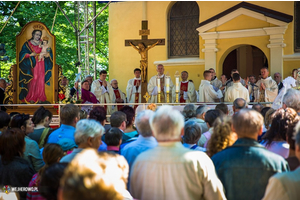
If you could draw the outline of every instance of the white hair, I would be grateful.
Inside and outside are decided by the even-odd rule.
[[[111,85],[112,81],[115,81],[113,80],[118,81],[116,79],[112,79],[110,82]]]
[[[154,112],[151,110],[144,110],[140,112],[139,112],[136,117],[135,120],[135,124],[139,134],[143,136],[144,137],[148,137],[152,136],[152,131],[150,125],[149,119],[154,115]]]
[[[76,144],[79,144],[87,142],[88,138],[91,137],[93,138],[98,136],[100,135],[102,136],[105,130],[101,124],[95,120],[91,119],[81,119],[76,125],[76,130],[74,134]]]
[[[300,91],[292,88],[290,88],[290,90],[289,88],[283,98],[282,102],[288,107],[292,108],[297,112],[299,112],[300,110],[300,100],[299,102],[300,96]]]
[[[182,114],[177,110],[175,110],[172,106],[166,105],[161,107],[160,107],[150,119],[150,125],[154,135],[158,141],[168,141],[181,138],[180,137],[181,131],[183,129],[184,125],[184,118]]]

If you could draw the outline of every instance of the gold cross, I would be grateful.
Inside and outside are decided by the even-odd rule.
[[[148,93],[147,91],[144,96],[142,97],[146,99],[146,102],[148,102],[148,101],[151,97]]]

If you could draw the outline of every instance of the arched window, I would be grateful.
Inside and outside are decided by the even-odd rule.
[[[199,8],[197,3],[193,1],[179,1],[174,4],[170,10],[169,17],[169,46],[168,44],[169,50],[169,57],[184,57],[199,56],[199,37],[198,32],[196,29],[199,24]]]

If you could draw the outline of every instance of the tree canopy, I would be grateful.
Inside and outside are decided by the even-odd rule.
[[[0,35],[0,43],[5,43],[6,56],[9,56],[9,61],[0,61],[1,72],[0,76],[6,78],[9,72],[10,66],[16,63],[16,35],[18,35],[24,25],[31,21],[39,21],[43,23],[51,30],[57,6],[55,2],[51,1],[21,1],[18,7],[10,19]],[[60,10],[58,9],[52,33],[56,36],[56,64],[61,65],[63,70],[63,74],[69,79],[71,86],[74,82],[78,70],[75,66],[75,63],[78,62],[77,47],[77,38],[73,28]],[[96,18],[96,39],[97,71],[104,69],[108,69],[108,7]],[[78,13],[76,7],[77,2],[67,1],[60,1],[59,4],[68,17],[76,28],[77,28]],[[0,30],[1,30],[11,13],[14,9],[18,2],[16,1],[0,1]],[[96,14],[107,4],[103,3],[96,3]]]

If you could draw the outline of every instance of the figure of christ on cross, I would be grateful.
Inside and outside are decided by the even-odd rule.
[[[148,55],[147,57],[148,50],[154,47],[158,44],[162,42],[163,41],[159,40],[158,41],[150,46],[146,47],[144,43],[138,43],[138,47],[137,47],[131,42],[128,43],[134,48],[134,49],[138,51],[141,56],[140,65],[141,70],[142,72],[141,74],[142,82],[145,82],[147,77],[148,60]]]
[[[141,96],[144,97],[145,94],[146,95],[147,89],[147,80],[148,60],[148,50],[156,46],[157,45],[165,45],[165,39],[148,39],[148,35],[150,35],[150,31],[148,28],[148,22],[147,20],[143,20],[141,25],[142,25],[141,29],[139,32],[140,37],[141,35],[141,39],[133,40],[125,40],[125,46],[132,46],[141,56],[140,64],[141,74]],[[143,98],[142,98],[142,103],[146,103],[147,101]]]

